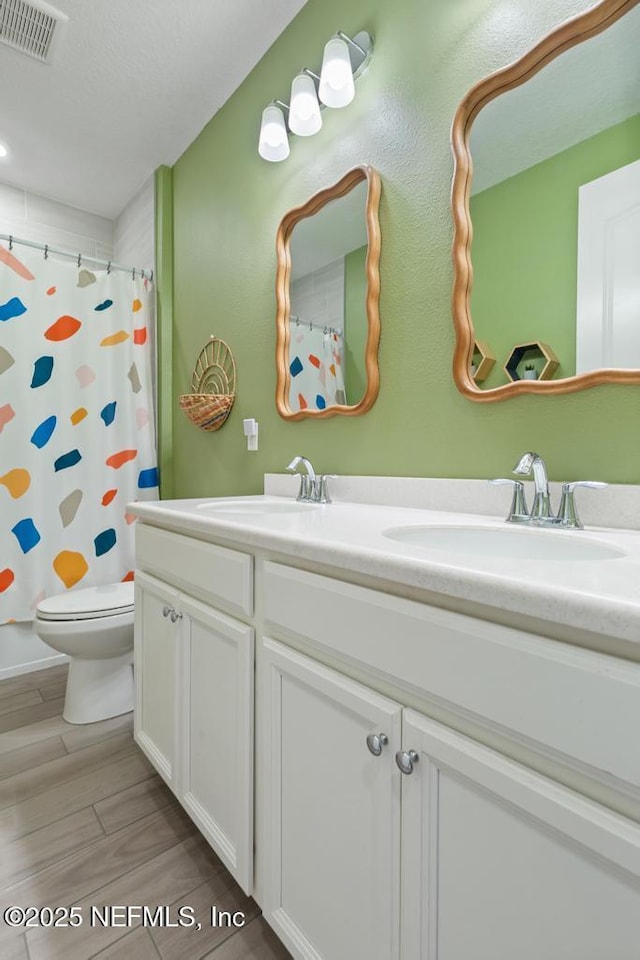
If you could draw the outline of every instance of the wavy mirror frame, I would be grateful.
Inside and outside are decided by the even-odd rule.
[[[454,225],[453,259],[454,265],[453,316],[456,338],[453,365],[454,381],[459,391],[472,400],[486,402],[502,400],[525,393],[548,394],[565,394],[605,383],[640,384],[640,370],[601,369],[558,380],[535,381],[521,380],[485,390],[477,388],[470,371],[475,335],[470,307],[473,272],[471,256],[472,226],[469,203],[472,175],[472,159],[469,147],[470,128],[479,111],[497,96],[526,82],[551,61],[570,48],[602,32],[636,6],[640,0],[603,0],[600,4],[561,25],[517,61],[483,79],[470,90],[458,107],[453,122],[451,135],[454,166],[451,200]]]
[[[380,336],[379,299],[380,289],[379,266],[381,239],[378,211],[381,189],[380,176],[370,165],[361,165],[352,169],[335,184],[319,192],[303,205],[288,212],[280,223],[276,239],[277,261],[276,285],[277,315],[276,368],[277,372],[276,407],[281,417],[288,420],[299,420],[305,418],[325,418],[340,414],[353,416],[363,414],[371,408],[377,397],[379,389],[378,349]],[[353,405],[333,405],[322,410],[292,410],[288,401],[290,386],[289,366],[291,253],[290,242],[292,231],[300,221],[315,214],[330,201],[342,198],[358,184],[366,180],[368,184],[365,212],[368,245],[365,266],[367,283],[366,308],[368,327],[364,358],[367,383],[364,395],[358,403]]]

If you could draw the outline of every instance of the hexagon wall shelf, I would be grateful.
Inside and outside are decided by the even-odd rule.
[[[536,366],[538,373],[537,380],[547,380],[551,379],[559,365],[559,360],[549,345],[541,341],[528,343],[514,346],[504,366],[504,370],[511,381],[518,381],[524,379],[523,372],[523,364],[542,358],[542,363]]]
[[[472,371],[472,377],[476,383],[485,380],[495,363],[495,359],[490,349],[484,341],[476,340],[475,339],[471,363],[476,368],[474,374]]]

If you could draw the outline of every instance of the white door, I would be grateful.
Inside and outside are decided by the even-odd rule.
[[[141,572],[136,572],[135,583],[134,670],[136,693],[134,713],[134,736],[137,743],[174,792],[178,789],[176,759],[178,738],[177,723],[177,690],[179,638],[178,592],[157,579]]]
[[[579,188],[577,324],[576,355],[576,372],[581,373],[600,368],[623,368],[640,369],[640,159]]]
[[[181,796],[184,807],[246,893],[251,894],[253,871],[253,702],[254,632],[251,627],[215,611],[203,603],[181,595],[180,606],[184,621],[180,690],[183,770]]]
[[[640,827],[548,779],[409,709],[403,717],[403,747],[419,754],[411,775],[403,776],[402,917],[402,960],[636,960],[640,954]]]
[[[293,955],[300,960],[397,960],[399,954],[400,776],[393,757],[400,744],[401,709],[398,704],[267,638],[264,643],[266,694],[269,749],[264,760],[268,804],[264,915]]]

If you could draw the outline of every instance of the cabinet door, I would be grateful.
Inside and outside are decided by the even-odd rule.
[[[253,857],[253,698],[254,636],[252,628],[214,610],[206,605],[181,594],[180,609],[184,616],[181,678],[182,780],[181,800],[189,814],[246,893],[251,893]]]
[[[268,743],[263,772],[267,785],[269,835],[266,844],[265,917],[295,957],[307,960],[393,960],[399,955],[399,910],[400,774],[393,761],[400,742],[401,709],[398,704],[271,640],[264,640]],[[388,740],[377,757],[367,748],[367,736],[383,734]]]
[[[402,902],[402,960],[621,960],[637,960],[640,947],[640,826],[413,711],[406,710],[403,719],[403,746],[419,755],[412,774],[403,777]]]
[[[177,606],[178,593],[154,577],[138,572],[135,579],[134,667],[136,694],[134,717],[134,734],[135,740],[154,766],[172,789],[177,791],[176,749],[178,741],[177,723],[178,621],[170,619]]]

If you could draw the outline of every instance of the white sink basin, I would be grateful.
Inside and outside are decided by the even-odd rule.
[[[300,513],[317,509],[317,505],[293,500],[274,501],[270,500],[246,500],[211,501],[198,505],[197,509],[208,513],[236,517],[252,517]]]
[[[383,535],[393,540],[429,551],[446,552],[475,557],[562,562],[589,562],[616,559],[626,555],[624,551],[603,541],[592,539],[579,531],[575,532],[512,527],[482,527],[413,525],[391,528],[383,531]]]

